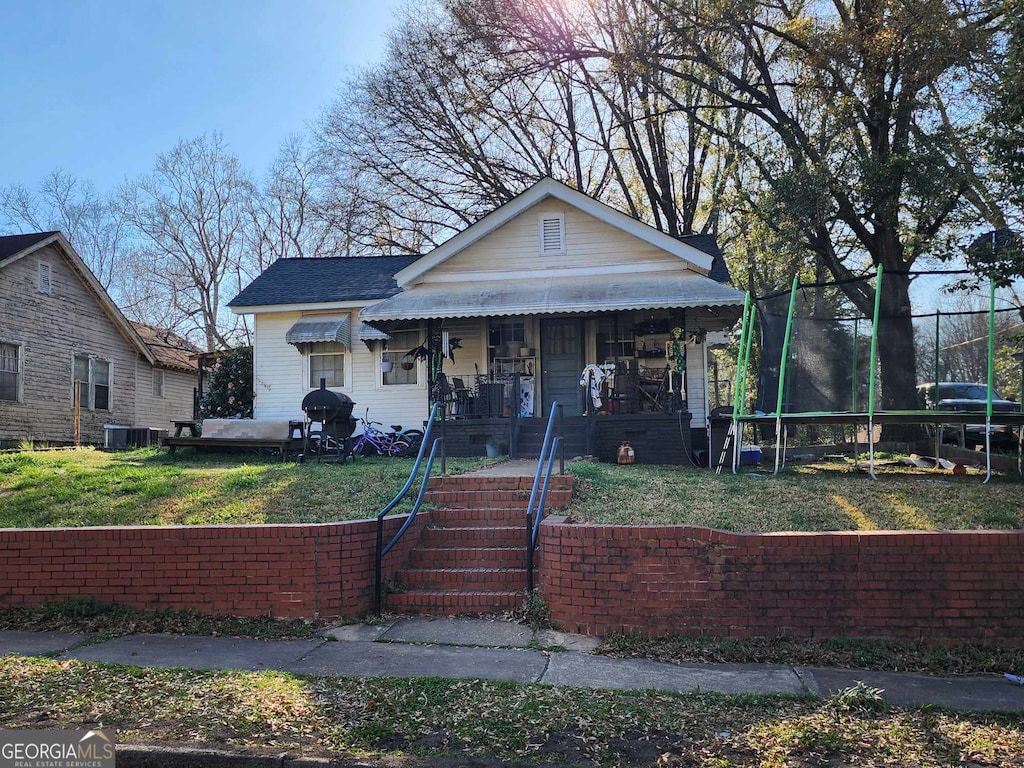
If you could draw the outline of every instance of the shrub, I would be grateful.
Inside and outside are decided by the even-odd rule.
[[[251,418],[253,414],[254,393],[253,388],[253,368],[252,347],[240,347],[225,351],[209,371],[203,398],[200,404],[200,419],[213,418]]]

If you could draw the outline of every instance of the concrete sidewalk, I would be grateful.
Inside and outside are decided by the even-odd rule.
[[[897,706],[931,705],[955,709],[1024,711],[1024,689],[998,676],[938,678],[934,676],[853,670],[729,664],[673,664],[591,655],[599,640],[494,620],[454,618],[404,617],[383,625],[350,625],[328,630],[322,639],[272,641],[244,638],[161,635],[131,635],[95,642],[87,635],[52,632],[0,631],[0,654],[49,655],[59,658],[158,668],[179,667],[202,669],[274,670],[313,675],[471,678],[619,690],[655,689],[674,692],[707,691],[729,694],[810,694],[825,697],[859,682],[884,689],[887,702]]]

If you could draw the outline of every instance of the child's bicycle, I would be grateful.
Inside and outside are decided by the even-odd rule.
[[[355,437],[352,452],[352,456],[389,456],[398,457],[413,456],[418,448],[418,444],[406,437],[399,426],[393,425],[393,431],[389,433],[380,429],[381,423],[368,420],[368,408],[365,418],[359,419],[363,426],[363,433]]]

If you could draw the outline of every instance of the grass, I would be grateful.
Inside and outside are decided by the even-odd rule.
[[[413,465],[412,459],[365,459],[343,465],[307,463],[299,465],[256,456],[215,456],[199,454],[171,461],[165,452],[149,449],[110,453],[83,448],[70,451],[19,452],[0,454],[0,527],[34,527],[132,525],[188,525],[320,522],[372,518],[400,489]],[[450,473],[481,466],[483,460],[453,459],[448,462]]]
[[[1009,670],[1024,670],[1024,649],[965,643],[952,645],[879,638],[846,638],[818,639],[777,637],[732,639],[703,637],[699,638],[675,637],[647,638],[635,633],[610,633],[604,637],[599,653],[619,658],[641,658],[670,663],[733,663],[820,667],[834,667],[932,674],[941,676],[1000,674]]]
[[[121,743],[182,743],[274,753],[285,751],[334,757],[371,754],[421,754],[494,761],[527,760],[596,765],[802,766],[807,765],[1010,765],[1024,753],[1024,729],[1018,717],[886,708],[867,689],[825,702],[808,697],[756,696],[607,691],[467,680],[309,677],[273,672],[162,670],[11,656],[0,659],[0,728],[80,728],[96,725],[114,728]]]
[[[290,464],[268,458],[195,454],[172,461],[164,452],[149,449],[112,453],[87,450],[0,453],[0,527],[37,527],[98,525],[233,524],[319,522],[372,517],[400,488],[412,466],[411,460],[362,459],[355,464]],[[898,529],[941,530],[1024,528],[1024,483],[1017,476],[997,477],[984,486],[977,475],[956,477],[907,468],[880,468],[878,482],[844,462],[792,464],[785,474],[773,479],[769,471],[719,475],[692,468],[577,463],[569,466],[576,479],[576,498],[568,513],[577,522],[603,524],[685,524],[749,532]],[[452,473],[482,466],[483,459],[450,459]]]
[[[1016,529],[1024,527],[1024,482],[1017,475],[997,477],[984,486],[978,474],[959,477],[906,467],[895,468],[879,467],[877,482],[853,468],[852,462],[821,462],[792,465],[776,478],[769,469],[732,475],[687,468],[578,463],[568,466],[576,481],[574,502],[567,512],[575,522],[599,524],[685,524],[741,532],[869,530],[935,530]]]

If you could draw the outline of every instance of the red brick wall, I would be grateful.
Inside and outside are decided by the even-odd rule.
[[[736,534],[684,526],[638,527],[567,525],[554,516],[542,523],[539,543],[537,581],[555,619],[565,630],[600,635],[610,630],[637,630],[649,635],[778,636],[881,636],[952,641],[996,641],[1017,646],[1024,644],[1024,532],[905,533],[889,532],[814,534]]]
[[[89,598],[141,608],[190,609],[213,614],[245,616],[306,617],[348,616],[367,612],[372,608],[373,570],[376,539],[376,521],[359,521],[328,524],[24,529],[0,529],[0,607],[29,606],[75,598]],[[398,546],[385,558],[385,576],[403,566],[429,516],[421,513]],[[388,518],[385,527],[385,541],[396,531],[405,518]]]

